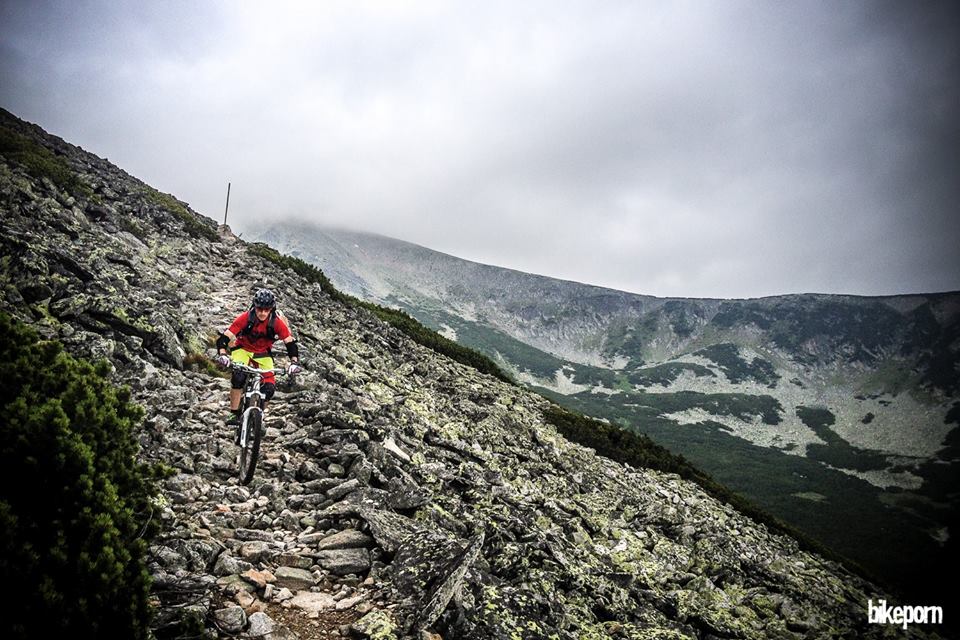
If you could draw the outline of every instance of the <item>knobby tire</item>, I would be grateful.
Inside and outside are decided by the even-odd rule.
[[[240,480],[243,485],[249,484],[254,475],[262,436],[262,410],[256,409],[249,412],[247,427],[247,432],[246,443],[241,443],[239,462],[239,474]]]

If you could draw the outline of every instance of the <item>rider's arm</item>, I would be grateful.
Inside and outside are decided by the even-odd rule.
[[[227,329],[217,338],[216,346],[218,354],[227,356],[229,344],[236,338],[235,334],[228,329]]]
[[[299,350],[297,342],[293,336],[292,334],[282,340],[285,345],[291,362],[298,363],[299,361]]]

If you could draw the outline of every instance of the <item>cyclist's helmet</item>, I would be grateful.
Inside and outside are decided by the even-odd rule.
[[[276,305],[276,298],[272,291],[265,289],[259,289],[253,297],[253,306],[257,308],[274,308]]]

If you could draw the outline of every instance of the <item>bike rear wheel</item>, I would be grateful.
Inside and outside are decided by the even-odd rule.
[[[262,410],[254,406],[245,417],[246,423],[246,437],[241,437],[239,459],[239,478],[242,484],[246,485],[251,481],[254,475],[262,436]]]

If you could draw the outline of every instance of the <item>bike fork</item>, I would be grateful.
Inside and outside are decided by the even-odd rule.
[[[259,402],[255,397],[259,397],[259,390],[250,391],[245,394],[245,408],[242,414],[240,427],[239,444],[242,447],[246,446],[248,433],[247,429],[249,418],[252,411],[261,411],[262,417],[262,410],[259,406]]]
[[[243,413],[241,421],[239,443],[241,447],[246,446],[247,441],[249,417],[253,411],[260,410],[255,407],[248,407]]]

